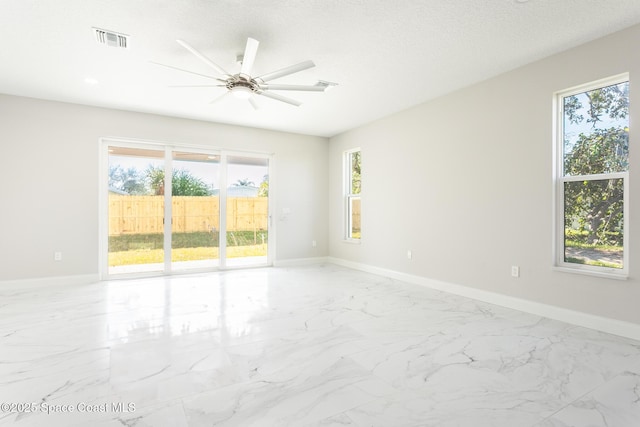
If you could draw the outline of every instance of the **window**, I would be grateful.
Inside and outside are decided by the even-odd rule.
[[[346,229],[346,240],[359,240],[361,236],[361,151],[357,149],[345,151],[344,160],[345,182]]]
[[[556,265],[578,271],[609,275],[626,276],[628,271],[628,214],[629,94],[628,75],[561,92],[557,95],[558,129],[556,140],[557,155],[555,188],[556,196],[556,237],[555,241]]]

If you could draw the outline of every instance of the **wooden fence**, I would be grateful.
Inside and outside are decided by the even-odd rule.
[[[164,203],[164,196],[132,196],[109,194],[109,235],[163,233]],[[213,196],[199,197],[195,196],[176,196],[172,198],[173,232],[219,231],[219,196]],[[268,222],[268,199],[264,197],[228,197],[227,202],[227,231],[249,231],[266,230]]]
[[[361,227],[361,199],[357,198],[359,199],[353,199],[352,202],[353,203],[351,209],[353,210],[351,211],[352,217],[352,226],[353,230],[355,230],[360,231]]]

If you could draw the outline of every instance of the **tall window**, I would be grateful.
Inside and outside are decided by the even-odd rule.
[[[624,276],[628,273],[627,214],[628,202],[629,106],[629,76],[625,76],[588,85],[558,94],[558,135],[556,141],[558,157],[556,168],[556,265],[586,272]]]
[[[360,149],[345,151],[344,160],[345,182],[346,229],[346,240],[359,240],[361,236],[361,153]]]

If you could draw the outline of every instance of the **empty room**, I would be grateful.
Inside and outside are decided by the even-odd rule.
[[[640,159],[640,89],[640,3],[636,0],[299,0],[63,0],[1,0],[0,13],[0,426],[219,426],[640,427]]]

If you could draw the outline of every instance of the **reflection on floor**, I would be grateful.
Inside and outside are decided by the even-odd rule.
[[[0,411],[0,425],[35,426],[412,426],[526,427],[595,426],[638,427],[640,418],[640,343],[606,334],[336,266],[322,265],[291,268],[270,268],[97,283],[93,285],[21,289],[0,288],[0,402],[14,404]]]

